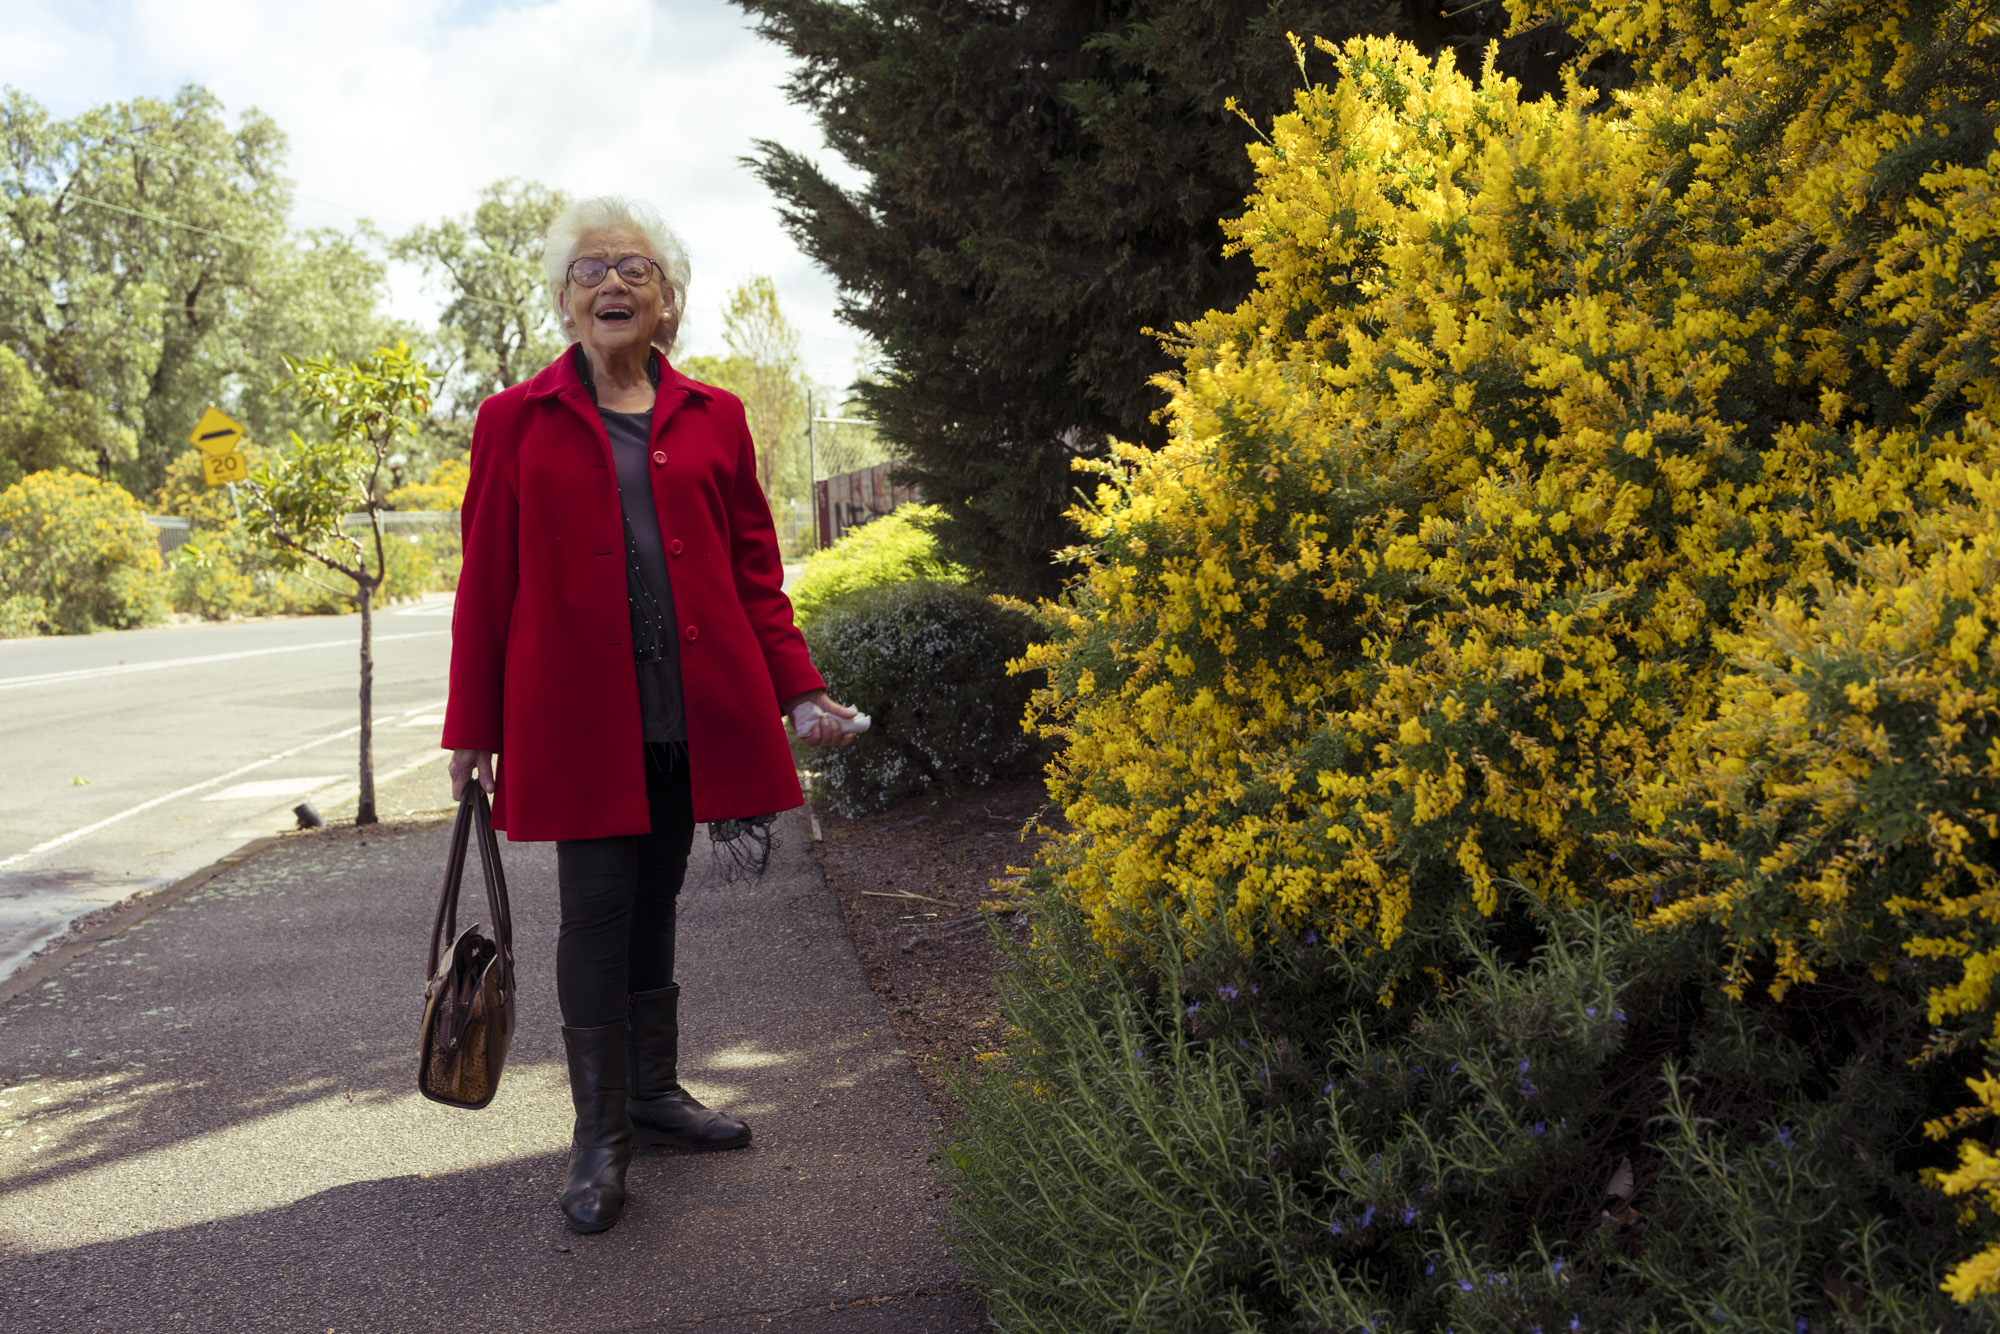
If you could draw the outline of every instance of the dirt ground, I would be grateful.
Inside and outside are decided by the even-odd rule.
[[[956,1116],[945,1073],[999,1047],[1002,1037],[993,983],[999,962],[986,923],[996,917],[1016,940],[1029,933],[1012,882],[1031,861],[1043,835],[1022,832],[1033,823],[1061,825],[1038,774],[966,790],[938,809],[917,798],[877,814],[849,820],[814,807],[823,838],[815,848],[872,986],[948,1125]]]

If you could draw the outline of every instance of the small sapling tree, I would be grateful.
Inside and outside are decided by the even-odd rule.
[[[360,618],[359,797],[356,824],[376,823],[372,746],[372,603],[386,576],[380,480],[398,436],[413,436],[430,409],[432,373],[403,341],[352,363],[342,363],[330,355],[309,359],[284,358],[292,374],[285,390],[329,427],[324,440],[308,440],[292,431],[289,448],[260,467],[246,484],[253,502],[246,520],[273,548],[280,567],[296,569],[313,562],[353,582]],[[367,542],[346,530],[349,513],[366,513]]]

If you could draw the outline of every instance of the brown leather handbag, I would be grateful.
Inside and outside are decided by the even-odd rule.
[[[429,976],[420,1038],[419,1092],[433,1101],[468,1109],[484,1108],[494,1097],[515,1027],[516,992],[509,904],[486,794],[477,780],[469,781],[457,816],[429,949]],[[479,923],[457,930],[458,899],[470,842],[477,842],[494,929],[490,937]]]

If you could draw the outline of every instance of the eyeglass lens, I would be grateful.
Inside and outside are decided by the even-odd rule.
[[[573,262],[570,268],[571,277],[580,287],[593,288],[603,283],[611,267],[597,257],[586,257]],[[615,266],[622,280],[630,286],[644,285],[652,279],[654,262],[647,257],[634,255],[619,260]]]

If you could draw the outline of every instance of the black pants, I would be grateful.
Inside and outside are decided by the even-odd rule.
[[[655,990],[673,982],[677,896],[682,886],[694,829],[686,747],[647,744],[647,789],[652,831],[648,834],[556,842],[561,917],[556,958],[558,993],[563,1022],[569,1027],[594,1028],[626,1019],[629,993]]]

